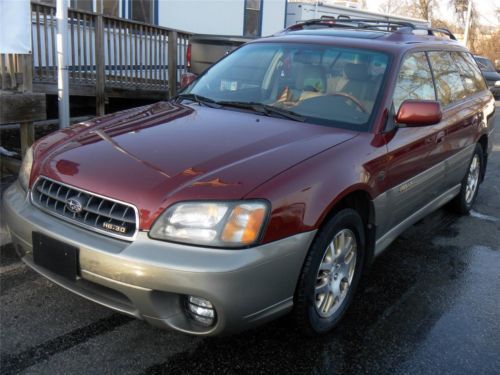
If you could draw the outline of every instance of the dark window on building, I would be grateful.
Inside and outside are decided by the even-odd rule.
[[[410,53],[404,60],[401,67],[394,93],[393,100],[395,111],[397,112],[402,102],[408,99],[419,100],[436,100],[434,87],[431,73],[427,58],[424,52]]]
[[[245,0],[244,23],[244,36],[260,36],[262,27],[261,22],[262,0]]]
[[[135,0],[130,2],[131,10],[131,19],[142,22],[146,23],[150,23],[150,24],[154,22],[153,11],[153,0]]]
[[[443,107],[449,104],[464,98],[466,97],[467,93],[465,88],[457,65],[452,57],[450,52],[439,52],[433,51],[428,54],[434,75],[438,97],[438,99]]]
[[[70,7],[75,9],[87,11],[93,12],[93,0],[71,0]]]
[[[96,7],[97,12],[107,15],[117,17],[119,16],[118,9],[119,11],[119,0],[96,0]]]

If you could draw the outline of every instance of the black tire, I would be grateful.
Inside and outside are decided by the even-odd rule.
[[[460,192],[450,203],[450,208],[455,212],[463,215],[468,214],[472,207],[476,199],[484,171],[484,156],[482,148],[480,144],[476,144],[473,156],[472,156],[467,168],[467,171],[462,181],[461,186]],[[471,199],[467,200],[467,186],[469,174],[471,167],[473,161],[476,156],[478,158],[479,166],[479,179],[478,181]]]
[[[339,322],[345,314],[351,303],[362,274],[365,257],[365,233],[363,221],[358,213],[352,209],[343,209],[328,220],[319,231],[307,254],[297,286],[295,296],[293,316],[294,324],[300,332],[308,336],[314,336],[331,331]],[[322,317],[316,308],[316,300],[315,289],[318,275],[319,267],[322,262],[327,248],[337,234],[345,229],[350,230],[355,236],[357,242],[356,261],[351,283],[342,301],[331,316]]]

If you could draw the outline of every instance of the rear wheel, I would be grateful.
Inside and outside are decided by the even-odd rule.
[[[451,203],[451,207],[458,213],[463,214],[467,214],[470,210],[477,196],[483,168],[483,151],[481,145],[477,144],[475,150],[468,167],[467,172],[462,182],[460,193]]]
[[[347,311],[359,282],[362,271],[365,252],[365,239],[363,222],[357,211],[350,209],[344,209],[331,218],[320,231],[313,243],[306,258],[296,291],[294,313],[294,319],[297,326],[304,334],[311,335],[325,333],[334,328]]]

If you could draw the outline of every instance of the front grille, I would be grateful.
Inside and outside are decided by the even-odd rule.
[[[40,177],[33,186],[31,193],[31,199],[33,204],[45,211],[80,226],[121,239],[132,240],[137,232],[138,222],[137,210],[134,206],[81,190],[52,180],[45,177]],[[71,209],[68,203],[70,199],[73,203],[75,200],[81,205],[77,211]]]

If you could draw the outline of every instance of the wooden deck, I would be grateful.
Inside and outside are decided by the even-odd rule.
[[[190,34],[185,32],[104,15],[96,13],[70,9],[68,13],[69,71],[69,96],[83,96],[96,97],[96,107],[98,115],[104,114],[104,106],[107,98],[163,99],[175,95],[180,77],[186,70],[185,57]],[[15,55],[2,55],[0,59],[0,72],[2,76],[2,89],[16,89],[25,79],[32,80],[32,92],[57,95],[56,20],[54,7],[32,1],[32,56],[28,59],[21,59]],[[27,70],[19,61],[29,61],[30,66]]]

